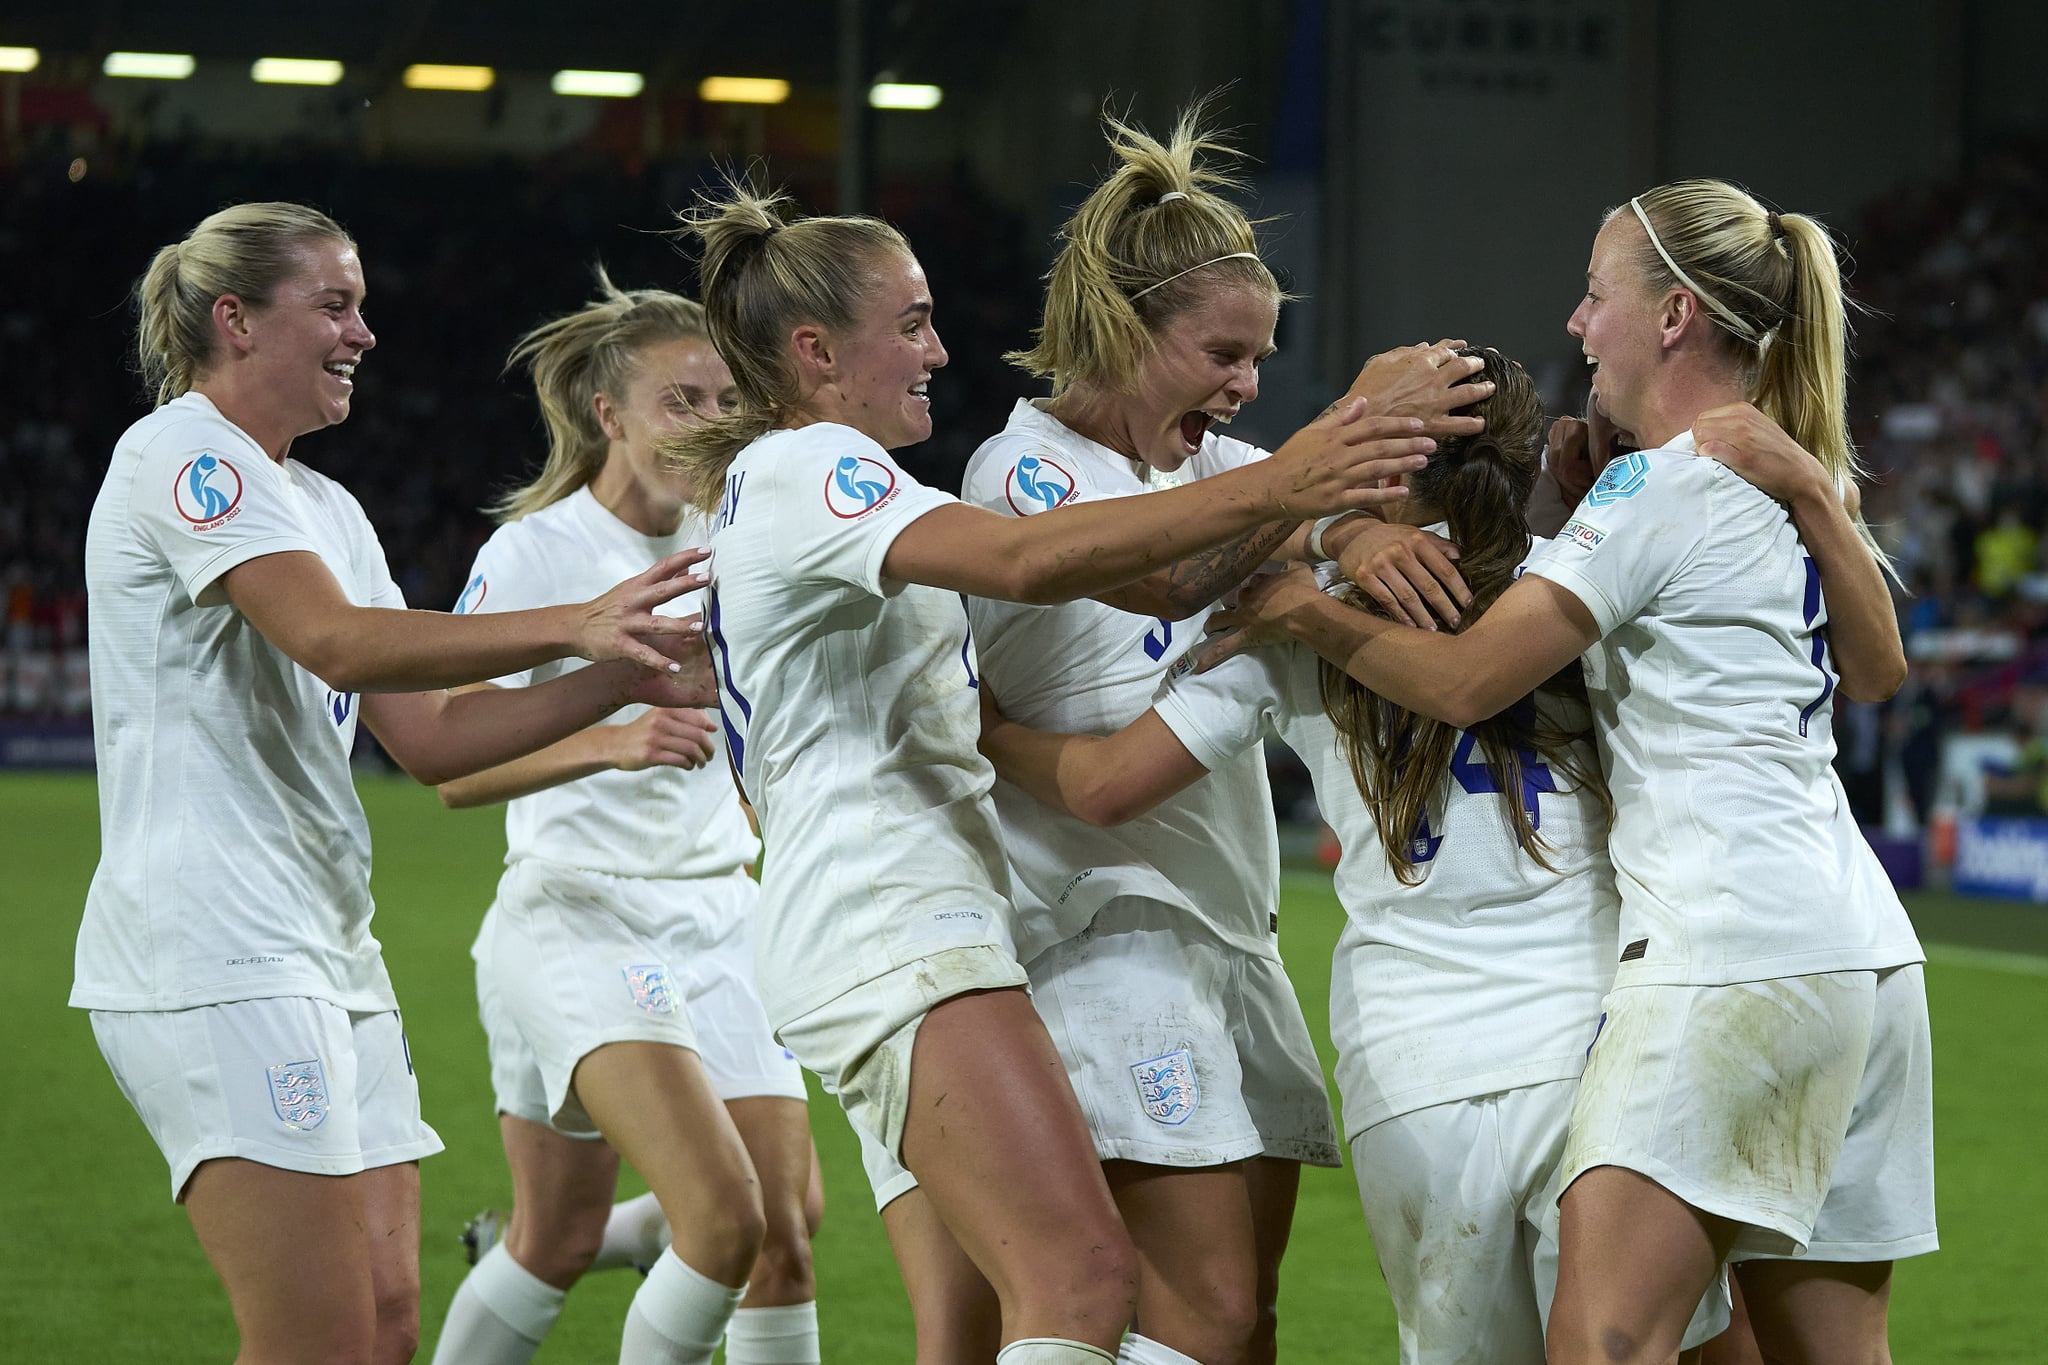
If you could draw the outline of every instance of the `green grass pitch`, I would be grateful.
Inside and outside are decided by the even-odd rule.
[[[98,846],[93,784],[88,776],[0,777],[0,828],[7,830],[4,904],[9,948],[0,958],[0,1157],[6,1236],[0,1240],[0,1360],[27,1362],[127,1360],[215,1362],[233,1354],[228,1308],[180,1212],[168,1202],[166,1168],[102,1064],[83,1013],[65,1008],[76,924]],[[1900,1362],[2004,1362],[2039,1358],[2048,1334],[2048,1275],[2039,1252],[2048,1201],[2048,908],[1999,906],[1927,895],[1913,900],[1917,920],[1934,947],[1928,978],[1935,1027],[1942,1252],[1900,1266],[1893,1307],[1893,1347]],[[455,1235],[470,1212],[508,1197],[466,947],[493,890],[502,843],[496,812],[443,813],[431,793],[381,777],[362,783],[376,841],[377,924],[403,1004],[428,1116],[449,1148],[423,1165],[423,1361],[463,1269]],[[1308,1171],[1283,1280],[1281,1359],[1291,1365],[1395,1359],[1392,1319],[1363,1228],[1349,1171]],[[828,1214],[816,1248],[825,1359],[844,1363],[911,1359],[909,1318],[846,1124],[833,1105],[812,1108],[826,1173]],[[1329,955],[1342,918],[1324,876],[1290,872],[1283,897],[1283,942],[1312,1025],[1323,1031]],[[563,1362],[615,1359],[618,1327],[637,1276],[595,1275],[577,1290],[540,1360]]]

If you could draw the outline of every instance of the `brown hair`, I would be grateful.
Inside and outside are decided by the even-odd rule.
[[[278,286],[299,268],[298,248],[312,240],[334,240],[353,248],[354,240],[333,219],[315,209],[287,201],[235,204],[206,217],[180,241],[159,249],[133,292],[139,317],[137,351],[141,373],[158,406],[187,393],[202,376],[214,352],[213,304],[224,295],[235,295],[253,308],[269,304]]]
[[[746,445],[789,419],[799,398],[797,380],[787,349],[792,329],[807,322],[837,329],[854,325],[874,283],[873,261],[883,252],[911,253],[907,241],[890,224],[865,216],[784,218],[791,201],[778,193],[761,193],[739,177],[729,177],[721,194],[699,194],[694,207],[680,214],[683,234],[698,239],[701,291],[710,337],[732,371],[739,398],[734,413],[665,437],[660,450],[672,464],[692,475],[698,502],[715,507],[729,463]]]
[[[709,338],[704,309],[692,300],[661,290],[620,291],[600,265],[595,271],[600,296],[579,310],[545,322],[522,337],[510,354],[507,369],[525,367],[533,379],[549,439],[550,451],[542,470],[530,481],[505,493],[488,509],[500,521],[514,521],[564,498],[590,483],[603,468],[611,444],[596,419],[593,399],[600,392],[619,400],[636,369],[638,353],[646,346],[677,339]]]
[[[1498,386],[1491,396],[1463,411],[1486,419],[1486,429],[1478,435],[1442,438],[1426,466],[1409,477],[1411,506],[1442,512],[1461,555],[1457,566],[1474,598],[1460,614],[1460,631],[1479,618],[1514,580],[1530,546],[1525,510],[1539,470],[1544,414],[1534,383],[1524,371],[1494,350],[1460,352],[1482,357],[1487,368],[1478,376]],[[1452,725],[1395,706],[1326,661],[1321,668],[1322,698],[1361,794],[1365,794],[1390,866],[1405,885],[1418,881],[1412,841],[1433,797],[1448,780],[1458,732]],[[1589,790],[1611,811],[1605,780],[1584,746],[1590,728],[1567,731],[1550,723],[1525,701],[1469,728],[1502,796],[1503,808],[1520,845],[1544,868],[1554,870],[1523,798],[1524,771],[1532,760],[1542,761],[1574,788]],[[1540,688],[1583,701],[1583,684],[1574,665]],[[1377,612],[1377,606],[1353,588],[1346,600]]]
[[[1208,102],[1200,100],[1183,112],[1165,143],[1110,113],[1103,116],[1109,145],[1119,164],[1091,193],[1061,230],[1062,246],[1050,270],[1042,320],[1033,349],[1009,353],[1005,358],[1034,375],[1051,379],[1055,394],[1078,382],[1128,390],[1154,346],[1155,333],[1222,281],[1265,290],[1278,299],[1285,297],[1259,253],[1253,222],[1219,191],[1243,188],[1213,162],[1237,154],[1203,123]]]

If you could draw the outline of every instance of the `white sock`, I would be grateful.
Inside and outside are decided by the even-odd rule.
[[[1126,1336],[1116,1358],[1119,1365],[1202,1365],[1197,1360],[1161,1343],[1133,1332]]]
[[[614,1204],[609,1213],[601,1246],[589,1269],[600,1270],[653,1265],[670,1243],[670,1227],[654,1194],[648,1191],[635,1198]]]
[[[737,1309],[726,1331],[725,1365],[820,1365],[821,1356],[816,1302],[807,1302],[794,1305]]]
[[[622,1336],[620,1365],[708,1365],[745,1290],[721,1285],[687,1266],[670,1248],[658,1258],[630,1304]]]
[[[551,1286],[521,1267],[500,1241],[483,1256],[459,1286],[446,1317],[433,1359],[435,1365],[524,1365],[531,1360],[562,1310],[566,1292]]]
[[[1114,1362],[1116,1358],[1098,1348],[1073,1340],[1053,1338],[1020,1338],[999,1350],[996,1360],[998,1365],[1099,1365],[1103,1362]]]

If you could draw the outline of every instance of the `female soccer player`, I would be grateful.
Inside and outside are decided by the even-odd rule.
[[[1372,481],[1410,468],[1430,444],[1414,419],[1364,417],[1354,401],[1306,428],[1269,460],[1150,498],[1073,506],[1022,520],[996,516],[915,484],[886,453],[930,435],[927,384],[945,362],[922,269],[899,234],[875,219],[781,219],[778,202],[738,188],[692,213],[713,340],[732,367],[740,397],[737,415],[677,435],[673,447],[718,503],[709,612],[729,745],[768,842],[759,953],[763,994],[779,1036],[840,1098],[854,1124],[915,1174],[939,1216],[994,1287],[1003,1308],[1003,1365],[1111,1359],[1130,1317],[1137,1265],[1055,1048],[1030,1003],[1014,952],[1002,841],[987,794],[993,777],[976,750],[975,656],[959,594],[1050,602],[1105,590],[1260,525],[1397,500]]]
[[[1302,1162],[1335,1167],[1340,1161],[1321,1068],[1277,947],[1278,852],[1272,802],[1261,756],[1246,752],[1162,810],[1106,831],[1069,817],[1000,782],[994,792],[1018,900],[1018,953],[1087,1119],[1109,1185],[1141,1254],[1137,1331],[1124,1352],[1138,1362],[1271,1360],[1280,1270]],[[962,496],[1011,518],[1135,495],[1243,467],[1266,455],[1215,430],[1256,398],[1282,296],[1242,211],[1219,192],[1234,186],[1213,164],[1221,148],[1194,108],[1164,143],[1112,117],[1106,123],[1117,166],[1065,225],[1035,348],[1012,359],[1054,386],[1050,400],[1019,403],[1008,425],[969,460]],[[1045,728],[1107,734],[1144,713],[1178,659],[1199,641],[1208,607],[1297,530],[1284,520],[1097,600],[1034,608],[975,597],[968,607],[986,680],[1019,718]],[[1442,354],[1434,370],[1413,352],[1406,368],[1370,367],[1359,383],[1377,411],[1393,411],[1383,380],[1424,381],[1433,418],[1487,393],[1491,384],[1453,387],[1480,363]],[[1478,419],[1458,418],[1446,430],[1476,430]]]
[[[473,951],[515,1204],[503,1241],[483,1255],[456,1295],[434,1357],[445,1365],[515,1365],[530,1359],[604,1239],[621,1154],[646,1178],[673,1232],[629,1309],[622,1360],[664,1359],[658,1337],[708,1358],[731,1317],[726,1358],[735,1365],[819,1360],[814,1289],[803,1206],[811,1155],[801,1071],[772,1037],[753,985],[751,922],[758,889],[745,870],[760,854],[706,712],[644,707],[510,763],[441,787],[452,807],[507,801],[507,868]],[[731,376],[708,339],[700,305],[665,291],[621,292],[600,273],[601,298],[526,335],[511,355],[534,376],[551,448],[540,474],[497,504],[503,524],[480,552],[462,599],[472,615],[580,599],[586,583],[705,542],[707,529],[684,481],[659,464],[655,443],[678,428],[722,414],[733,400]],[[523,687],[577,668],[557,662],[497,682]]]
[[[1611,968],[1616,899],[1606,853],[1607,805],[1576,670],[1558,675],[1523,706],[1463,732],[1392,707],[1299,647],[1246,653],[1207,673],[1183,677],[1135,722],[1109,736],[1043,733],[985,709],[1008,694],[985,695],[984,748],[1000,774],[1045,803],[1097,824],[1133,819],[1180,793],[1201,793],[1258,750],[1270,727],[1304,758],[1342,850],[1336,888],[1349,920],[1337,948],[1329,1010],[1347,1133],[1373,1244],[1396,1307],[1403,1361],[1466,1360],[1542,1365],[1542,1316],[1556,1266],[1536,1215],[1562,1151],[1572,1097]],[[1433,525],[1462,550],[1467,629],[1509,584],[1531,546],[1523,518],[1538,469],[1542,408],[1527,374],[1489,351],[1484,374],[1498,389],[1478,406],[1485,434],[1447,438],[1410,481],[1402,518]]]
[[[139,285],[140,357],[160,405],[120,438],[88,527],[87,553],[103,854],[87,897],[71,1003],[89,1009],[104,1056],[170,1165],[171,1184],[232,1304],[245,1361],[299,1360],[310,1340],[332,1361],[404,1362],[418,1341],[417,1160],[442,1145],[424,1122],[388,976],[371,928],[368,833],[348,767],[358,716],[416,779],[437,783],[557,741],[632,701],[701,706],[713,696],[700,665],[684,672],[649,643],[677,649],[692,626],[651,611],[702,582],[687,570],[697,555],[672,556],[591,602],[475,619],[405,610],[371,525],[341,485],[288,457],[293,439],[347,418],[356,367],[376,340],[363,321],[364,278],[353,241],[327,216],[291,203],[255,203],[221,210],[157,254]],[[534,689],[455,696],[442,690],[572,655],[605,662]]]
[[[1616,815],[1610,848],[1621,893],[1620,968],[1575,1106],[1562,1176],[1560,1283],[1548,1333],[1552,1361],[1670,1360],[1691,1307],[1724,1258],[1738,1259],[1751,1322],[1767,1355],[1812,1360],[1884,1358],[1890,1262],[1934,1248],[1928,1042],[1919,945],[1830,768],[1832,694],[1879,699],[1898,687],[1905,664],[1880,566],[1842,500],[1854,472],[1844,413],[1846,324],[1833,245],[1817,221],[1773,212],[1724,182],[1690,181],[1659,187],[1611,214],[1595,240],[1586,295],[1568,325],[1594,366],[1594,401],[1644,448],[1609,464],[1558,539],[1472,630],[1446,637],[1338,613],[1297,582],[1248,592],[1249,613],[1303,640],[1388,700],[1460,726],[1487,718],[1583,652]],[[1785,508],[1699,452],[1789,440],[1818,458],[1783,455]]]

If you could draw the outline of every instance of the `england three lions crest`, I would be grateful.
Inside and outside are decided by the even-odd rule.
[[[1190,1050],[1182,1049],[1132,1065],[1130,1069],[1136,1082],[1142,1107],[1147,1116],[1156,1122],[1169,1126],[1179,1126],[1193,1116],[1200,1103],[1199,1086]]]
[[[303,1132],[319,1128],[326,1120],[330,1107],[329,1092],[322,1062],[316,1058],[270,1066],[267,1070],[274,1111],[286,1126]]]
[[[675,993],[666,967],[661,964],[639,964],[624,968],[623,973],[635,1005],[647,1013],[657,1015],[673,1015],[676,1011]]]

